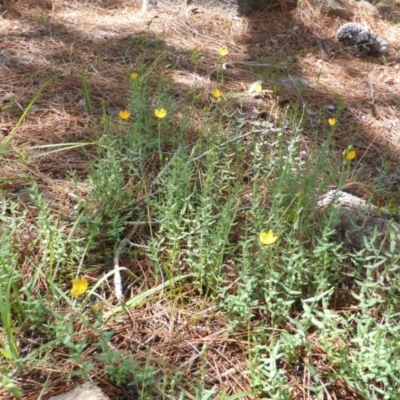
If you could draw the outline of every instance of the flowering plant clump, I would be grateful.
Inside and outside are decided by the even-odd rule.
[[[130,76],[130,77],[132,80],[136,80],[138,77],[138,73],[134,72],[132,72]]]
[[[333,126],[337,124],[337,119],[335,118],[329,118],[328,120],[328,124],[331,126]]]
[[[224,48],[220,48],[218,51],[218,54],[222,57],[226,56],[229,52],[229,50],[228,49],[223,47]]]
[[[263,232],[259,234],[259,239],[262,245],[271,245],[275,243],[278,239],[278,236],[272,231],[274,230],[270,230],[267,232]]]
[[[212,92],[213,97],[217,99],[221,97],[222,96],[222,92],[220,90],[216,89],[213,91]]]
[[[162,108],[163,109],[155,109],[154,114],[158,119],[162,119],[167,115],[167,111],[166,110]]]
[[[88,287],[88,280],[87,282],[86,278],[83,277],[81,278],[75,279],[74,278],[72,282],[73,286],[70,293],[71,293],[71,297],[77,297],[80,295],[85,293]]]
[[[129,118],[131,114],[129,111],[125,110],[121,110],[119,113],[119,117],[123,120],[125,120],[129,119]]]

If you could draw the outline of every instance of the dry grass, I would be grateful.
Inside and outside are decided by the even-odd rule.
[[[211,90],[218,86],[224,93],[241,92],[262,75],[267,89],[275,91],[260,98],[250,96],[244,99],[244,108],[249,111],[247,124],[251,125],[260,116],[251,114],[253,103],[268,113],[277,99],[283,110],[288,105],[298,102],[318,113],[323,112],[323,105],[342,103],[346,104],[338,125],[336,143],[342,149],[353,143],[363,159],[369,161],[368,173],[372,178],[381,166],[382,158],[397,160],[400,149],[400,72],[398,63],[400,48],[400,29],[380,19],[362,3],[347,1],[356,16],[356,21],[367,25],[390,43],[390,52],[386,59],[354,58],[334,40],[336,29],[343,23],[325,15],[308,0],[292,11],[268,10],[245,19],[229,20],[217,15],[152,11],[146,14],[124,2],[101,6],[99,2],[19,0],[4,3],[1,9],[0,46],[0,139],[6,138],[29,102],[43,85],[53,76],[53,81],[22,124],[11,145],[27,158],[23,165],[15,155],[7,154],[0,160],[2,193],[6,196],[17,196],[28,182],[25,178],[28,174],[34,177],[56,214],[68,216],[75,205],[68,174],[73,170],[77,179],[83,181],[87,172],[87,165],[95,155],[91,153],[90,147],[34,158],[39,151],[27,147],[47,144],[91,142],[103,133],[93,129],[93,119],[99,119],[107,107],[119,109],[126,107],[127,92],[125,83],[130,72],[135,70],[143,45],[128,35],[144,35],[146,39],[148,63],[155,59],[165,40],[167,55],[155,73],[164,73],[174,80],[173,92],[178,96],[184,96],[189,86],[195,86],[207,102]],[[184,370],[188,381],[199,378],[198,364],[203,344],[208,343],[205,371],[207,384],[229,387],[231,393],[249,389],[249,377],[244,374],[248,349],[245,331],[230,336],[225,333],[226,320],[216,313],[211,303],[200,299],[188,287],[188,292],[169,300],[155,301],[118,320],[112,326],[117,332],[114,348],[129,351],[143,364],[148,357],[147,346],[153,347],[150,357],[153,367],[171,371]],[[65,377],[74,366],[65,362],[69,354],[54,354],[54,363],[64,367],[60,369],[32,370],[19,378],[26,400],[37,399],[47,378],[51,376],[43,398],[66,391],[75,382],[65,383]],[[223,46],[229,47],[228,61],[254,61],[273,64],[284,63],[282,68],[252,68],[244,64],[236,64],[224,71],[225,85],[217,84],[215,78],[218,61],[217,49]],[[306,389],[311,378],[304,366],[292,366],[291,382],[297,399],[311,399]],[[105,380],[105,372],[99,370],[92,376],[111,397],[132,398],[129,390],[117,389]],[[277,86],[280,76],[301,76],[311,84],[300,92],[292,87]],[[146,261],[124,260],[124,266],[138,273],[146,270],[145,289],[152,286],[156,280],[146,268]],[[83,99],[80,73],[84,73],[91,86],[92,115],[87,114],[81,104]],[[341,381],[334,391],[339,399],[357,399],[356,395]],[[333,57],[327,56],[316,44],[316,38],[325,39],[336,53]],[[203,58],[197,65],[189,58],[196,47],[201,51]],[[195,112],[194,126],[201,124],[201,108]],[[321,352],[319,370],[329,369]],[[312,137],[314,126],[310,122],[305,133]],[[26,275],[32,274],[32,264],[25,263]],[[132,285],[132,296],[145,288]],[[27,349],[39,345],[26,338]],[[84,194],[86,189],[83,183],[78,189]],[[387,187],[387,191],[396,192],[397,187]],[[149,80],[155,85],[158,76],[154,76]],[[82,337],[88,332],[77,327]],[[22,196],[21,206],[29,208]],[[7,399],[7,393],[0,391],[2,399]],[[358,135],[349,137],[349,132],[356,131]],[[186,301],[195,297],[195,305]],[[312,352],[319,354],[317,346]]]

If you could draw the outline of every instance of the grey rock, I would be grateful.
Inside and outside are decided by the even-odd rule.
[[[399,253],[400,249],[400,221],[398,216],[386,209],[378,207],[357,196],[340,190],[331,190],[320,197],[317,206],[317,215],[321,216],[330,210],[335,209],[338,217],[336,227],[338,241],[356,250],[361,250],[365,249],[368,254],[368,249],[366,249],[365,239],[370,243],[377,233],[378,235],[374,245],[388,253]]]
[[[310,86],[310,82],[303,78],[298,76],[289,75],[280,78],[279,83],[283,86],[287,88],[294,88],[298,89]]]
[[[323,107],[328,111],[333,112],[337,111],[336,110],[336,105],[332,104],[328,104]]]
[[[109,397],[104,394],[100,389],[91,383],[87,382],[66,393],[50,398],[49,400],[109,400]]]
[[[117,33],[109,31],[107,31],[99,29],[100,30],[95,30],[92,34],[95,38],[102,39],[112,39],[117,37],[118,35]]]
[[[346,45],[346,46],[354,48],[358,55],[364,55],[377,56],[386,54],[388,51],[388,43],[364,26],[357,23],[346,23],[337,30],[336,36],[338,40]]]
[[[248,15],[269,5],[276,3],[274,0],[147,0],[147,5],[159,7],[180,7],[193,6],[200,7],[219,13],[223,13],[229,15],[237,15],[241,16]]]
[[[362,276],[372,278],[383,286],[390,285],[397,277],[400,266],[400,210],[391,211],[376,206],[367,202],[362,198],[340,190],[331,190],[320,197],[316,209],[319,220],[324,219],[334,223],[335,233],[332,239],[341,244],[346,251],[357,251],[352,256],[350,252],[351,259],[355,261],[364,268],[360,271]],[[349,276],[357,276],[350,266],[342,272]]]

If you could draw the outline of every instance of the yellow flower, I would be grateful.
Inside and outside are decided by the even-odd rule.
[[[155,109],[154,114],[158,119],[162,119],[167,115],[167,111],[166,110],[162,108],[163,109]]]
[[[132,80],[136,80],[138,77],[138,73],[134,72],[132,72],[130,76]]]
[[[343,155],[346,159],[346,160],[350,161],[354,159],[355,159],[356,155],[356,151],[354,150],[349,150],[347,149],[342,153]]]
[[[218,99],[219,98],[222,96],[222,92],[220,90],[216,89],[213,91],[212,92],[212,96],[213,94],[214,98]]]
[[[226,48],[220,48],[218,51],[218,52],[221,57],[226,56],[229,52],[230,51]]]
[[[126,120],[129,119],[129,118],[131,114],[130,112],[126,110],[123,110],[119,112],[119,116],[122,120]]]
[[[337,123],[337,119],[335,118],[329,118],[328,121],[329,125],[332,126],[336,125]]]
[[[267,232],[264,232],[259,234],[259,239],[262,245],[271,245],[275,243],[278,239],[278,236],[275,235],[272,229]]]
[[[88,281],[86,280],[87,279],[83,277],[78,279],[73,279],[72,282],[73,286],[71,290],[71,297],[77,297],[82,294],[85,293],[88,287]]]
[[[260,80],[255,82],[248,88],[249,93],[257,92],[261,92],[262,90],[262,81]]]

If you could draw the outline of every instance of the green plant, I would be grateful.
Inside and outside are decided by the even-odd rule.
[[[30,108],[44,89],[36,95],[0,148],[0,156],[23,168],[30,203],[8,201],[7,185],[0,206],[0,323],[2,367],[0,382],[9,394],[22,397],[17,378],[26,370],[49,368],[49,377],[55,375],[87,381],[101,376],[117,387],[134,392],[137,399],[208,399],[231,400],[238,398],[288,399],[297,397],[296,387],[301,387],[302,395],[321,400],[339,392],[375,400],[396,398],[400,388],[398,359],[399,281],[398,227],[392,223],[386,236],[386,246],[377,246],[382,235],[376,230],[357,252],[338,240],[341,218],[337,209],[319,215],[315,207],[321,195],[333,187],[342,188],[349,181],[370,178],[370,166],[356,156],[356,127],[347,132],[349,143],[337,145],[345,104],[340,101],[334,116],[321,111],[309,118],[304,96],[317,88],[298,88],[299,102],[285,107],[273,95],[267,112],[262,91],[251,99],[251,112],[246,98],[250,93],[229,93],[229,82],[224,82],[223,65],[228,49],[220,49],[216,80],[226,84],[223,95],[217,91],[209,101],[195,85],[182,90],[165,67],[166,60],[173,70],[172,50],[141,35],[130,43],[140,47],[126,95],[120,97],[124,112],[90,119],[96,140],[87,142],[28,146],[13,149],[10,144]],[[47,201],[31,169],[31,160],[86,147],[87,172],[67,172],[72,200],[62,212]],[[394,170],[391,159],[380,163],[381,170],[371,179],[375,193],[384,193],[387,187],[386,175]],[[88,112],[96,116],[89,75],[79,75]],[[89,286],[80,297],[71,297],[71,279],[83,276]],[[396,215],[396,192],[380,198]],[[197,47],[189,54],[196,67],[206,54]],[[264,77],[277,77],[282,71],[273,66],[263,71]],[[115,276],[121,276],[121,296],[117,295]],[[259,85],[261,76],[250,78]],[[394,172],[388,183],[396,182]]]

